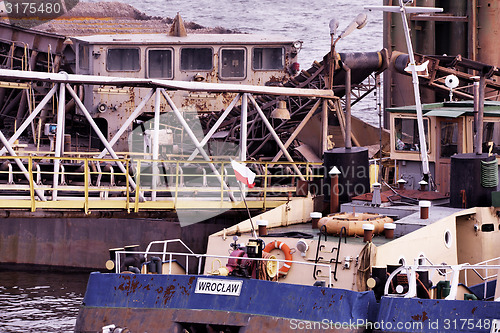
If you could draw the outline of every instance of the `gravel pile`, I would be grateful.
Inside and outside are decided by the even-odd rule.
[[[76,36],[100,34],[150,33],[168,33],[173,22],[172,18],[153,17],[146,14],[129,5],[118,2],[101,2],[97,3],[79,2],[76,6],[67,13],[60,17],[37,26],[33,29],[69,36]],[[233,31],[219,27],[211,28],[204,27],[193,22],[184,22],[185,26],[189,33],[235,33]]]

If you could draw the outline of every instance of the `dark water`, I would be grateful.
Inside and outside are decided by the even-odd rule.
[[[335,17],[340,21],[339,31],[343,30],[357,14],[364,11],[363,5],[382,5],[382,0],[363,1],[359,0],[238,0],[196,0],[192,1],[178,0],[120,0],[120,2],[127,3],[152,16],[174,17],[178,10],[186,21],[194,21],[202,25],[211,27],[220,26],[249,33],[281,35],[285,37],[303,41],[303,48],[299,56],[302,69],[308,68],[314,60],[320,60],[330,49],[329,21]],[[70,274],[19,272],[0,272],[0,333],[7,332],[72,332],[80,304],[85,291],[88,274]],[[382,48],[382,13],[369,13],[369,22],[365,28],[355,31],[344,40],[339,41],[336,48],[340,52],[368,52],[377,51]],[[353,107],[353,114],[368,122],[377,123],[376,100],[371,96]],[[86,0],[94,2],[98,0]]]
[[[0,332],[73,332],[79,305],[82,301],[89,274],[67,274],[43,272],[0,271]]]

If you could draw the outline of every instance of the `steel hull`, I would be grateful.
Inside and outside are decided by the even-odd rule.
[[[321,332],[331,328],[332,331],[353,332],[363,331],[358,322],[367,318],[375,319],[377,305],[373,292],[360,293],[347,290],[280,283],[259,280],[215,277],[229,281],[243,281],[240,296],[219,295],[195,293],[198,276],[182,275],[151,275],[109,274],[91,273],[84,301],[78,316],[75,332],[96,332],[101,330],[103,326],[113,324],[119,327],[127,327],[133,332],[180,332],[189,325],[201,327],[222,325],[234,329],[238,332],[283,332],[305,329]]]
[[[414,298],[382,297],[380,303],[376,302],[373,292],[356,292],[348,290],[289,284],[247,279],[183,275],[103,274],[91,273],[86,294],[77,319],[75,332],[100,332],[104,326],[113,324],[119,327],[127,327],[132,332],[181,332],[185,329],[196,332],[210,332],[209,327],[215,329],[226,329],[232,332],[291,332],[295,331],[322,332],[326,331],[359,332],[489,332],[494,319],[500,317],[500,302],[431,300]],[[242,281],[241,293],[237,296],[210,294],[195,292],[199,278],[220,280],[229,282]]]

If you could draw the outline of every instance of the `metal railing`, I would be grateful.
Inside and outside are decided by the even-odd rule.
[[[202,275],[202,267],[203,259],[213,258],[218,260],[223,259],[242,259],[252,261],[274,262],[278,265],[285,262],[289,265],[303,265],[312,267],[317,266],[325,268],[328,272],[328,287],[332,287],[332,276],[331,265],[305,262],[293,261],[284,259],[270,258],[272,259],[262,258],[252,258],[246,257],[244,258],[228,256],[204,254],[184,253],[170,252],[164,253],[166,252],[148,252],[149,255],[161,256],[164,258],[168,258],[168,260],[163,260],[163,263],[168,263],[169,267],[168,274],[172,274],[172,264],[174,261],[174,257],[183,256],[185,257],[185,275],[189,274],[188,268],[189,266],[189,258],[194,257],[197,261],[197,275]],[[120,259],[121,255],[130,255],[137,254],[141,255],[145,253],[142,252],[134,251],[115,251],[115,273],[120,274],[121,261]],[[212,276],[215,274],[207,274],[207,276]]]
[[[487,295],[488,281],[492,280],[497,279],[498,275],[498,269],[494,269],[491,267],[492,263],[496,261],[496,266],[499,266],[500,262],[500,257],[495,258],[480,262],[475,264],[473,268],[470,269],[474,272],[480,279],[484,284],[484,291],[483,298],[486,299]],[[465,285],[468,286],[468,274],[465,274]],[[494,271],[495,273],[490,275],[489,272],[493,269]],[[479,272],[479,270],[484,270],[484,275]]]
[[[463,270],[465,273],[465,285],[467,286],[467,272],[472,271],[480,277],[485,284],[484,293],[484,297],[486,298],[487,281],[497,277],[498,274],[488,275],[488,270],[498,271],[500,268],[500,264],[492,265],[491,262],[496,261],[500,261],[500,258],[495,258],[473,265],[466,263],[454,265],[449,265],[445,264],[439,265],[432,265],[418,264],[407,266],[402,266],[398,268],[390,274],[386,282],[384,290],[384,295],[395,296],[409,298],[416,297],[417,293],[417,271],[440,271],[446,278],[450,280],[451,289],[449,295],[444,299],[449,300],[455,300],[457,296],[460,274]],[[401,273],[406,274],[408,278],[408,283],[409,289],[407,293],[403,294],[389,294],[389,289],[392,283],[392,279]],[[481,275],[477,270],[485,270],[486,272],[485,276]],[[415,260],[421,259],[425,259],[422,257]]]
[[[220,206],[229,202],[229,194],[233,192],[241,198],[241,194],[229,161],[197,161],[134,159],[127,158],[113,159],[86,157],[69,157],[35,156],[0,156],[0,194],[4,207],[15,208],[29,208],[33,211],[39,208],[59,208],[84,209],[86,213],[91,208],[111,208],[137,212],[141,209],[176,209],[180,200],[198,198],[195,200],[211,202]],[[294,167],[301,169],[305,179],[310,182],[323,176],[322,172],[314,172],[322,163],[296,162],[253,162],[244,162],[257,173],[255,187],[246,189],[248,200],[261,208],[271,208],[288,201],[297,193],[297,184],[300,178]],[[220,175],[215,174],[209,165],[213,165]],[[59,165],[58,171],[54,167],[54,163]]]

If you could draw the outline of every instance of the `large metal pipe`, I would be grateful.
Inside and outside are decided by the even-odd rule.
[[[351,117],[351,70],[347,65],[343,64],[343,68],[346,72],[346,104],[345,109],[346,107],[346,123],[345,144],[345,148],[348,149],[352,148],[352,142],[351,137],[352,135],[351,130],[352,132]]]
[[[483,128],[484,105],[485,89],[485,77],[486,76],[482,75],[480,76],[478,92],[479,93],[478,100],[478,120],[477,133],[476,154],[481,155],[482,153]]]
[[[247,120],[248,110],[248,96],[245,92],[242,97],[241,106],[241,114],[240,121],[241,125],[240,134],[240,141],[241,157],[241,161],[246,161],[247,159],[247,146],[248,124]]]
[[[321,144],[322,149],[321,153],[324,154],[324,153],[328,148],[328,101],[325,99],[323,99],[322,106],[322,133],[321,137],[322,141],[322,146]]]
[[[499,23],[500,11],[500,1],[482,0],[478,0],[478,5],[475,9],[477,12],[477,24],[479,25],[474,27],[477,32],[477,44],[473,46],[477,49],[478,56],[477,60],[481,62],[500,67],[500,54],[498,45],[500,38],[500,27]]]

